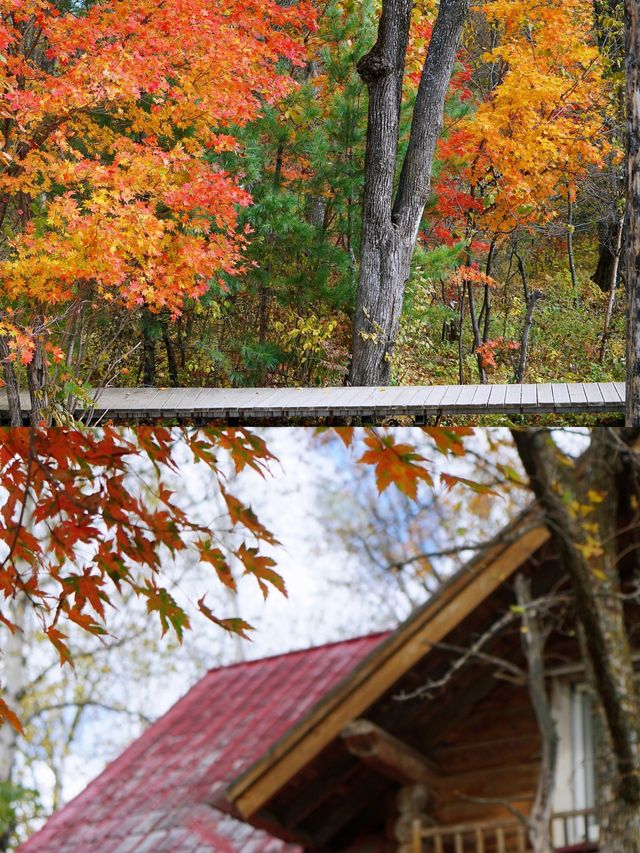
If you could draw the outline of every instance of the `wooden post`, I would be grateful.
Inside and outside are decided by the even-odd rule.
[[[626,209],[628,225],[628,240],[626,254],[626,269],[628,300],[626,416],[626,426],[640,426],[640,35],[639,30],[640,0],[625,0],[626,99],[627,111],[627,160]]]
[[[419,818],[415,818],[413,822],[412,837],[412,853],[422,853],[422,845],[421,826],[421,822]]]

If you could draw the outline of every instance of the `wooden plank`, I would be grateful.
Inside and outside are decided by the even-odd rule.
[[[478,386],[474,385],[465,386],[463,385],[455,405],[456,410],[461,413],[465,412],[472,411],[473,398],[474,398]]]
[[[494,409],[501,410],[504,405],[504,401],[506,393],[506,385],[492,385],[488,405],[488,410]]]
[[[620,399],[621,403],[625,404],[626,398],[626,386],[624,382],[617,382],[613,383],[617,393]]]
[[[619,406],[621,402],[617,389],[614,383],[610,382],[605,383],[599,383],[599,388],[603,398],[604,404],[609,408],[612,406]]]
[[[521,408],[523,412],[536,408],[538,404],[537,385],[533,384],[523,384],[521,387]]]
[[[447,385],[444,393],[438,405],[438,408],[443,411],[448,410],[455,410],[455,404],[464,386],[454,385]]]
[[[565,383],[557,383],[552,385],[555,410],[560,410],[569,408],[571,403],[567,386]]]
[[[106,387],[97,389],[93,393],[93,397],[96,402],[96,410],[126,411],[138,411],[145,412],[154,408],[154,402],[164,389],[143,387],[139,388],[124,388]]]
[[[538,409],[542,412],[553,412],[555,408],[552,385],[547,383],[538,385],[537,390],[537,397]]]
[[[589,409],[592,409],[596,411],[602,411],[604,404],[604,402],[599,383],[583,383],[583,387]]]
[[[420,405],[425,412],[434,414],[438,412],[442,400],[447,390],[448,386],[443,385],[441,386],[425,386],[420,389],[419,393],[422,399]],[[416,406],[417,402],[415,399],[412,403],[412,409]]]
[[[487,384],[475,386],[474,395],[472,401],[472,411],[481,411],[487,409],[492,386]]]
[[[528,529],[515,541],[506,546],[499,546],[456,575],[399,629],[361,664],[270,749],[268,753],[232,783],[225,793],[243,817],[248,818],[266,803],[273,795],[336,737],[345,725],[365,711],[374,702],[482,601],[502,583],[549,538],[548,530],[542,526]]]
[[[576,406],[580,408],[586,408],[587,398],[584,387],[581,383],[567,383],[567,389],[572,407]]]
[[[512,411],[520,411],[520,406],[522,390],[520,384],[512,384],[507,386],[506,385],[504,404],[505,410]]]
[[[242,407],[255,396],[255,388],[225,388],[217,389],[203,388],[199,393],[194,404],[195,410],[198,414],[211,417],[238,417],[242,411]]]

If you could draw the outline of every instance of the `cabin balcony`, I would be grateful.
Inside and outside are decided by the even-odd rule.
[[[442,826],[426,826],[419,820],[414,821],[413,827],[411,853],[531,853],[524,824],[515,818],[511,820],[497,820]],[[587,809],[555,813],[552,819],[552,835],[556,853],[591,853],[598,850],[596,817],[594,809]]]

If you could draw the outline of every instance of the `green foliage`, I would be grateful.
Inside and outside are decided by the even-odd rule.
[[[42,806],[38,791],[30,789],[5,781],[0,781],[0,840],[6,846],[11,845],[14,839],[14,833],[17,826],[36,817],[42,813]]]

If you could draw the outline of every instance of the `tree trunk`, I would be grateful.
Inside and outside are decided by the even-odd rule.
[[[162,334],[167,356],[167,361],[170,386],[177,387],[179,383],[178,378],[178,367],[173,342],[171,338],[168,326],[168,321],[164,321],[162,325]]]
[[[141,320],[141,329],[143,338],[142,361],[143,383],[144,387],[154,387],[156,384],[156,338],[153,327],[155,319],[149,312],[144,310]]]
[[[616,550],[618,477],[634,468],[619,433],[603,428],[591,431],[591,444],[579,476],[571,461],[561,453],[546,430],[531,429],[512,433],[532,487],[545,515],[556,550],[572,582],[577,616],[584,630],[585,644],[596,690],[601,703],[611,745],[615,773],[612,800],[606,806],[606,815],[601,832],[601,849],[611,853],[640,853],[640,760],[637,748],[639,729],[640,705],[635,684],[630,641],[625,626]]]
[[[570,189],[568,189],[568,211],[567,234],[567,249],[572,288],[574,307],[578,307],[579,303],[579,298],[576,273],[573,244],[573,236],[575,229],[573,222],[573,204],[570,195]]]
[[[8,604],[5,614],[18,628],[13,634],[2,627],[7,635],[3,643],[2,656],[2,679],[1,690],[3,698],[14,711],[19,713],[19,703],[26,685],[25,650],[25,637],[23,630],[25,620],[26,598],[20,596]],[[13,784],[14,769],[17,750],[18,733],[10,723],[4,723],[0,728],[0,783]],[[0,834],[0,851],[8,850],[14,826],[4,826],[4,832]]]
[[[547,691],[544,658],[545,633],[539,614],[532,604],[529,581],[522,575],[517,575],[515,586],[518,604],[522,609],[522,627],[521,640],[527,663],[529,693],[536,718],[541,738],[541,759],[535,796],[528,819],[528,829],[533,853],[554,853],[551,832],[551,820],[556,773],[559,738]]]
[[[403,79],[412,5],[411,0],[383,0],[376,44],[358,63],[358,70],[369,91],[368,123],[365,160],[360,269],[355,312],[350,381],[352,385],[388,385],[391,360],[398,332],[405,287],[422,214],[429,195],[433,157],[442,126],[445,98],[454,64],[461,31],[468,9],[468,0],[441,0],[425,62],[414,108],[408,148],[402,166],[395,202],[393,196]]]
[[[518,367],[515,376],[516,383],[522,383],[525,377],[528,360],[530,334],[533,324],[534,313],[538,300],[544,297],[543,291],[535,290],[528,293],[525,320],[520,345],[520,355]]]
[[[626,273],[628,297],[627,366],[626,408],[626,426],[640,426],[640,189],[640,33],[639,28],[640,0],[625,0],[626,99],[627,107],[627,167],[626,210],[628,227],[626,261]]]
[[[35,426],[41,425],[46,426],[51,426],[51,409],[49,395],[48,363],[43,344],[44,324],[42,318],[37,318],[34,324],[35,347],[31,361],[27,366],[27,378],[30,395],[31,411],[31,423]]]
[[[600,365],[604,362],[610,329],[610,325],[614,307],[617,288],[617,284],[619,263],[622,246],[622,237],[624,225],[624,217],[620,217],[617,224],[616,234],[615,253],[609,270],[610,278],[608,285],[609,297],[606,311],[599,357]]]
[[[609,292],[612,279],[612,268],[617,259],[616,250],[618,235],[619,215],[613,208],[598,228],[598,238],[599,246],[597,267],[590,279],[604,292]]]
[[[11,427],[18,427],[22,425],[22,415],[20,403],[18,378],[11,358],[11,354],[6,340],[4,336],[0,336],[0,358],[3,368],[3,376],[8,403],[9,419]]]

